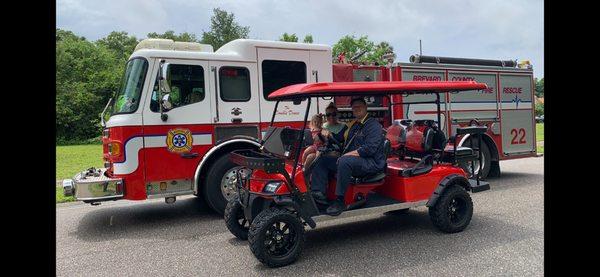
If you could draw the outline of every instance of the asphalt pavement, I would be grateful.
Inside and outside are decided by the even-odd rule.
[[[81,203],[56,204],[56,267],[58,276],[260,276],[268,275],[337,276],[361,275],[408,276],[543,276],[544,209],[543,157],[501,161],[502,177],[490,179],[491,190],[473,194],[474,212],[470,225],[462,233],[446,234],[434,229],[425,207],[411,209],[406,215],[386,215],[380,214],[335,220],[322,223],[314,230],[307,229],[305,249],[296,263],[282,268],[272,269],[262,265],[252,254],[246,241],[237,240],[227,229],[221,217],[213,213],[196,196],[179,197],[173,205],[165,204],[163,199],[143,201],[113,201],[97,206]]]

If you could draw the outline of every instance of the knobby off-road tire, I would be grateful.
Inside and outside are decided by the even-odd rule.
[[[229,152],[217,159],[209,169],[206,176],[206,181],[202,188],[202,193],[205,200],[209,207],[219,214],[224,215],[224,211],[228,201],[227,200],[224,195],[221,188],[223,179],[226,173],[233,168],[239,166],[229,161]]]
[[[229,200],[225,208],[224,217],[226,225],[229,230],[233,235],[242,240],[248,240],[248,235],[250,223],[245,219],[243,209],[239,201],[239,196],[236,195],[233,199]]]
[[[487,178],[491,169],[491,153],[487,144],[482,140],[482,146],[481,148],[483,164],[482,166],[482,170],[480,174],[480,179],[483,180]],[[477,148],[478,142],[475,138],[471,138],[466,141],[462,146],[473,148]],[[471,173],[470,166],[471,162],[460,163],[460,166],[467,174],[471,179]],[[479,165],[475,164],[475,170],[478,171],[478,166]],[[475,145],[475,147],[472,146]]]
[[[429,214],[434,226],[443,232],[454,233],[462,231],[469,225],[473,212],[473,204],[469,193],[462,187],[458,185],[451,185],[450,187],[446,188],[434,206],[429,207]]]
[[[303,249],[305,240],[304,227],[297,215],[288,210],[282,208],[274,207],[261,212],[252,222],[248,236],[251,251],[260,262],[270,267],[278,267],[287,265],[296,261]]]

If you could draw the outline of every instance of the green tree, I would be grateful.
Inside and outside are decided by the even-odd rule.
[[[337,62],[337,57],[343,52],[348,62],[382,65],[387,64],[387,60],[383,59],[383,55],[389,52],[393,52],[393,47],[387,42],[381,42],[376,44],[368,39],[367,35],[357,38],[353,35],[346,35],[339,40],[332,48],[332,56]],[[354,56],[357,60],[351,61],[351,60]]]
[[[139,41],[135,36],[129,36],[128,33],[123,31],[119,32],[113,31],[107,37],[97,40],[96,43],[97,44],[105,47],[112,51],[116,57],[122,60],[127,60],[132,53]]]
[[[381,65],[385,65],[387,64],[387,60],[383,59],[383,55],[384,55],[389,52],[393,52],[393,47],[388,44],[390,43],[386,42],[381,42],[375,46],[372,52],[368,53],[365,58],[368,62],[375,64]]]
[[[103,43],[93,43],[68,31],[57,29],[56,36],[56,110],[57,116],[56,120],[57,140],[61,141],[84,140],[96,137],[101,134],[101,128],[99,124],[99,116],[104,106],[113,93],[118,88],[123,69],[122,57],[117,57],[115,52],[110,49]]]
[[[308,34],[304,37],[304,38],[303,42],[306,43],[313,43],[313,39],[312,35]]]
[[[223,45],[233,40],[243,38],[247,38],[251,28],[247,26],[240,26],[235,20],[234,14],[217,8],[213,9],[213,15],[211,18],[211,26],[210,31],[202,33],[202,43],[208,44],[212,45],[215,50],[219,49]]]
[[[357,38],[353,35],[346,35],[340,39],[337,43],[333,45],[332,50],[332,55],[335,60],[342,52],[350,63],[351,58],[356,57],[356,60],[351,62],[367,63],[369,54],[373,52],[375,48],[374,42],[370,41],[366,35],[359,38]]]
[[[160,34],[154,32],[146,34],[148,38],[155,38],[170,39],[175,41],[186,42],[199,42],[195,34],[185,32],[178,34],[177,36],[173,30],[169,30],[164,33]]]
[[[537,116],[544,115],[544,104],[542,103],[536,103],[535,106],[535,115]]]
[[[298,36],[297,38],[296,34],[291,34],[291,35],[286,32],[279,38],[280,41],[291,42],[298,42]]]
[[[544,96],[544,78],[541,78],[539,81],[536,77],[535,82],[535,95],[538,97],[543,98]]]

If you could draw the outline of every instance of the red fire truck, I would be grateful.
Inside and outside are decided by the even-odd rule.
[[[142,200],[163,197],[167,203],[173,203],[177,196],[194,194],[202,197],[213,210],[223,214],[226,202],[237,194],[233,180],[239,167],[229,160],[229,152],[240,149],[257,149],[270,121],[275,103],[266,98],[273,91],[292,84],[340,81],[391,80],[473,80],[487,84],[491,88],[482,95],[475,91],[456,95],[447,93],[443,100],[442,126],[447,135],[460,126],[476,124],[488,126],[489,131],[484,138],[482,176],[499,174],[498,160],[535,155],[532,70],[507,66],[430,64],[418,63],[395,64],[386,67],[333,64],[330,46],[325,45],[239,39],[229,42],[216,51],[209,45],[160,39],[147,39],[139,43],[127,64],[121,87],[105,108],[102,116],[104,169],[90,168],[63,182],[64,195],[72,195],[78,200],[95,205],[108,200]],[[388,113],[398,120],[433,119],[435,104],[412,107],[410,102],[426,96],[409,95],[392,98],[392,104],[377,98],[369,99],[369,111],[387,126],[391,124]],[[307,103],[280,102],[275,126],[299,127],[306,124],[302,116]],[[349,119],[350,113],[345,106],[347,99],[339,97],[335,99],[320,98],[310,108],[312,114],[323,112],[327,104],[334,100],[340,107],[342,121]],[[470,147],[471,140],[465,135],[459,143]]]

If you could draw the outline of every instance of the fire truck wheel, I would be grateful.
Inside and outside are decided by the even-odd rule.
[[[244,217],[244,213],[243,208],[239,200],[239,196],[237,195],[229,200],[226,206],[224,216],[225,221],[227,227],[232,234],[238,238],[242,240],[248,240],[248,233],[250,224],[248,220]]]
[[[305,239],[304,231],[304,227],[297,215],[286,209],[274,207],[265,210],[258,214],[251,224],[248,239],[251,250],[257,259],[264,264],[270,267],[278,267],[290,264],[297,260],[303,248]]]
[[[229,160],[229,154],[225,154],[216,160],[209,170],[207,176],[206,181],[203,187],[203,196],[207,203],[213,210],[222,215],[223,215],[228,199],[230,199],[236,195],[235,185],[231,177],[235,176],[235,168],[238,166]]]
[[[471,198],[468,192],[462,187],[458,185],[453,185],[446,188],[434,206],[429,208],[429,215],[435,227],[444,232],[451,233],[459,232],[465,229],[470,222],[473,212],[473,206]]]
[[[483,165],[482,166],[482,171],[480,174],[480,179],[485,179],[487,178],[491,168],[491,153],[487,145],[484,141],[481,148]],[[470,179],[471,175],[471,162],[466,162],[459,165],[465,170]],[[475,140],[468,139],[463,145],[467,147],[473,147],[473,142],[476,149],[477,148],[478,142]],[[474,161],[475,169],[475,173],[477,174],[479,170],[479,161]]]

